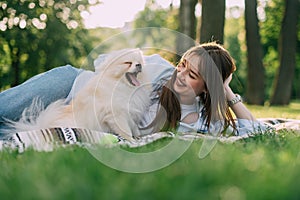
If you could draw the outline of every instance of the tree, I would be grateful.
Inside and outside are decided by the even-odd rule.
[[[297,34],[297,26],[299,11],[299,0],[285,0],[285,8],[284,17],[281,24],[281,30],[279,39],[278,44],[278,50],[280,58],[279,57],[280,62],[280,66],[277,75],[275,79],[275,84],[274,92],[271,98],[270,103],[272,105],[284,105],[289,104],[291,96],[291,92],[294,75],[296,67],[296,56]]]
[[[195,42],[193,42],[193,38],[195,41],[196,37],[196,32],[197,22],[195,14],[195,7],[197,3],[198,0],[181,0],[180,2],[179,15],[179,31],[188,37],[181,37],[177,38],[177,46],[178,58],[183,55],[181,54],[191,47],[195,45]]]
[[[280,33],[280,23],[277,23],[282,21],[284,12],[284,1],[280,0],[272,0],[267,2],[264,6],[265,17],[260,21],[260,29],[261,41],[263,49],[264,59],[263,57],[263,62],[265,69],[265,74],[266,96],[269,100],[272,92],[272,87],[275,77],[276,72],[279,66],[278,53],[277,51],[278,47],[278,40]]]
[[[241,15],[240,17],[234,17],[230,16],[226,18],[225,30],[224,39],[224,45],[234,59],[237,68],[233,75],[233,78],[230,84],[231,88],[232,86],[233,91],[235,91],[243,96],[245,96],[246,89],[246,79],[247,75],[246,72],[247,68],[246,55],[245,46],[246,48],[245,40],[238,39],[245,35],[244,26],[244,17],[241,16],[244,14],[244,9],[238,8],[235,7],[231,9],[236,13],[237,9],[239,9],[239,11]]]
[[[224,36],[225,13],[225,0],[202,0],[202,15],[201,19],[200,38],[200,43],[211,41],[213,40],[223,44]]]
[[[265,94],[265,87],[264,76],[265,72],[264,67],[262,62],[263,58],[262,45],[261,47],[260,39],[258,22],[257,13],[257,0],[245,0],[245,25],[246,33],[247,55],[248,70],[247,77],[247,82],[246,99],[249,104],[253,104],[262,105],[264,104]]]

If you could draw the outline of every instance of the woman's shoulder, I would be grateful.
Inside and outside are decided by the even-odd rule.
[[[145,63],[143,68],[144,72],[148,75],[150,80],[155,83],[163,79],[170,79],[175,69],[175,67],[168,61],[159,55],[157,54],[151,54],[153,55],[148,55],[144,56]]]

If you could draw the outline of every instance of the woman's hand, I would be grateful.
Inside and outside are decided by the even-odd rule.
[[[224,88],[229,87],[229,83],[231,82],[232,78],[232,72],[229,77],[225,80],[223,86],[224,84]]]
[[[255,119],[251,113],[242,102],[239,102],[231,106],[232,112],[233,111],[237,118],[242,119],[255,120]],[[230,74],[230,76],[224,81],[223,86],[224,84],[224,89],[227,101],[231,101],[235,96],[234,92],[231,89],[229,85],[232,79],[232,74]]]
[[[230,100],[235,97],[235,95],[232,91],[229,85],[232,79],[232,74],[230,74],[230,76],[225,80],[223,84],[224,88],[225,95],[227,100]]]

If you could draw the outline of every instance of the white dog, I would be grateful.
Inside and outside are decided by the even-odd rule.
[[[57,127],[71,127],[84,128],[92,130],[116,133],[126,139],[131,140],[136,136],[141,135],[138,127],[138,123],[149,104],[149,94],[145,87],[140,87],[142,86],[139,80],[147,81],[142,72],[143,60],[142,52],[138,49],[126,49],[111,53],[100,66],[96,66],[95,75],[82,87],[69,104],[65,104],[65,100],[59,100],[50,104],[46,109],[41,111],[38,116],[33,120],[29,118],[26,114],[17,122],[11,122],[15,132]],[[30,107],[23,112],[33,112],[33,110],[39,110],[37,100]]]

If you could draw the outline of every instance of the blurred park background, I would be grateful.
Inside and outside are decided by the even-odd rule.
[[[248,104],[259,105],[288,105],[293,101],[300,99],[300,21],[299,15],[300,7],[299,0],[167,0],[128,0],[124,1],[108,0],[9,0],[0,2],[0,91],[4,90],[19,84],[37,74],[62,65],[69,64],[79,68],[92,50],[98,45],[113,35],[130,30],[148,27],[160,27],[180,32],[192,38],[199,43],[215,40],[224,45],[235,59],[237,68],[232,85],[233,89],[244,97]],[[169,39],[167,35],[150,30],[145,35],[134,35],[136,42],[142,47],[146,44],[155,47],[157,42],[165,44],[170,43],[176,43],[176,52],[183,52],[194,44],[183,40]],[[177,58],[166,58],[172,61]],[[122,24],[118,20],[123,19]]]

